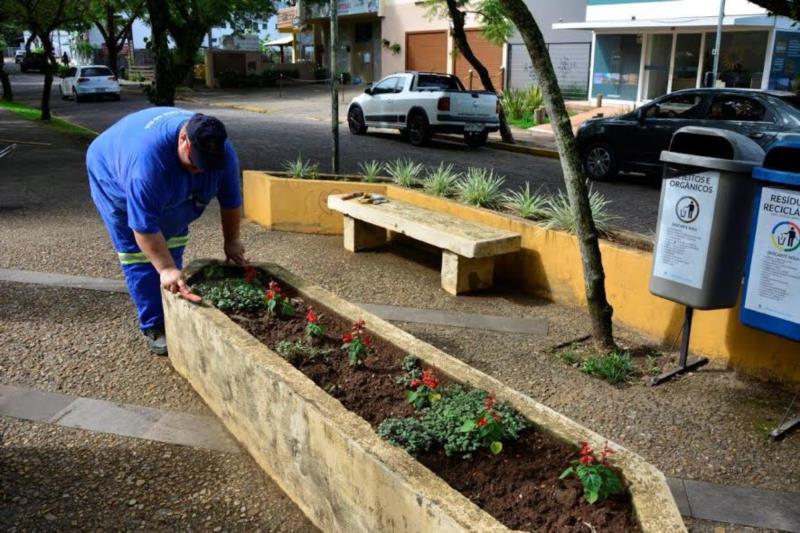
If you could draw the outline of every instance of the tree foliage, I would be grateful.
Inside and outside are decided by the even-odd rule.
[[[195,55],[210,29],[228,23],[237,32],[241,33],[257,19],[266,19],[274,13],[275,7],[271,0],[236,0],[224,2],[217,0],[145,0],[147,16],[151,25],[152,37],[148,44],[156,59],[155,87],[151,91],[149,96],[152,102],[158,105],[174,105],[175,90],[178,84],[190,77],[195,61]],[[169,48],[169,37],[176,43],[174,48]]]
[[[800,3],[795,0],[750,0],[751,2],[768,10],[771,14],[788,17],[800,21]]]
[[[144,0],[90,0],[88,7],[88,13],[89,21],[96,27],[103,37],[108,55],[108,67],[118,76],[118,56],[124,44],[130,33],[133,22],[142,15],[145,5]]]
[[[57,60],[54,56],[54,47],[52,39],[52,33],[57,30],[69,30],[84,27],[87,19],[87,3],[82,0],[0,0],[0,8],[10,20],[14,21],[41,39],[44,52],[48,58],[41,101],[41,120],[49,120],[51,116],[49,102],[54,73],[57,66]]]

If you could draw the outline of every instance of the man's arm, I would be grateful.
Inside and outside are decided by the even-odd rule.
[[[224,242],[224,250],[226,259],[240,265],[247,264],[244,248],[240,240],[240,227],[241,213],[239,208],[233,209],[221,209],[221,219]]]
[[[176,267],[174,260],[168,248],[165,238],[161,232],[153,233],[141,233],[134,230],[134,237],[140,249],[150,261],[159,274],[161,287],[168,290],[173,293],[191,293],[183,277],[181,270]]]

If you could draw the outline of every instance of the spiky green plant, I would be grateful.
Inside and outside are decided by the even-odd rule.
[[[423,168],[422,164],[413,162],[411,159],[398,159],[392,162],[384,164],[385,171],[393,180],[398,185],[410,188],[417,184],[417,179]]]
[[[313,163],[309,160],[303,160],[302,155],[300,153],[295,161],[284,161],[284,169],[291,177],[303,179],[316,179],[318,176],[318,172],[319,168],[317,163]]]
[[[382,163],[374,160],[359,163],[359,167],[364,178],[364,181],[372,183],[377,181],[380,176],[380,174],[384,167]]]
[[[581,370],[585,373],[592,376],[598,377],[612,384],[618,384],[625,383],[633,379],[636,375],[637,371],[632,361],[630,354],[626,352],[611,352],[611,353],[591,357],[582,363]]]
[[[506,193],[503,198],[504,205],[515,214],[524,218],[533,219],[540,219],[544,218],[546,214],[547,199],[537,191],[532,192],[530,189],[530,184],[526,183],[524,188]]]
[[[457,182],[460,178],[462,174],[455,172],[452,164],[445,165],[441,162],[438,167],[429,171],[423,182],[423,187],[426,192],[438,196],[449,196],[452,192]]]
[[[496,207],[503,199],[502,188],[505,181],[504,177],[494,174],[494,171],[482,168],[470,167],[467,171],[466,175],[456,183],[456,190],[461,201],[467,204],[486,208]]]
[[[576,233],[576,222],[568,197],[562,191],[557,196],[550,198],[547,202],[545,218],[547,220],[546,227],[553,229],[563,230],[573,234]],[[611,225],[617,218],[609,212],[608,207],[610,203],[600,192],[590,190],[589,195],[589,201],[592,214],[596,228],[601,233],[605,234],[611,229]]]

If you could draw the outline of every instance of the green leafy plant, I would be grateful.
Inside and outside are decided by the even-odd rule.
[[[459,454],[466,458],[478,450],[487,447],[494,453],[499,453],[503,447],[492,443],[518,439],[519,434],[527,425],[526,421],[510,407],[504,404],[496,404],[487,392],[479,390],[465,391],[462,387],[455,385],[446,388],[442,393],[442,399],[423,411],[422,420],[437,442],[442,443],[446,455]]]
[[[308,338],[321,338],[324,334],[325,328],[319,323],[319,317],[312,307],[309,306],[306,315],[306,322],[307,320],[305,331]]]
[[[429,171],[423,182],[423,189],[429,193],[438,196],[449,196],[452,192],[457,182],[461,176],[460,173],[455,172],[452,164],[445,165],[441,162],[438,167]]]
[[[365,181],[371,183],[377,181],[383,168],[383,164],[374,160],[359,163],[359,167],[363,176]]]
[[[551,229],[565,230],[571,233],[576,233],[576,221],[568,198],[562,191],[557,196],[548,200],[545,217],[547,221],[545,226]],[[597,230],[601,233],[608,233],[612,224],[617,218],[609,213],[608,208],[610,202],[599,192],[590,190],[589,197],[590,206],[592,214]]]
[[[462,202],[479,207],[496,207],[502,199],[502,189],[505,179],[500,176],[496,176],[492,170],[472,167],[467,170],[466,176],[459,180],[456,185],[458,195]]]
[[[581,366],[581,370],[585,373],[592,376],[598,377],[612,384],[619,384],[628,382],[637,374],[636,369],[629,354],[625,352],[620,353],[615,351],[602,355],[589,357]]]
[[[291,177],[303,179],[317,179],[319,168],[317,164],[313,163],[309,160],[303,160],[300,154],[297,159],[293,161],[284,161],[284,169]]]
[[[592,504],[606,499],[610,496],[622,492],[623,488],[622,482],[618,474],[611,466],[609,457],[613,452],[606,441],[600,460],[595,457],[593,451],[589,446],[588,442],[583,442],[579,455],[579,459],[574,461],[561,475],[559,479],[564,479],[571,476],[578,477],[584,489],[584,497],[588,503]]]
[[[417,409],[422,409],[431,405],[441,400],[442,396],[438,390],[440,382],[430,367],[422,371],[422,375],[419,379],[413,378],[408,385],[410,389],[406,391],[406,400],[410,403]]]
[[[527,116],[532,117],[536,109],[542,107],[544,100],[541,90],[538,86],[532,86],[526,89],[511,89],[504,91],[500,98],[500,102],[504,112],[510,120],[518,121],[523,119]]]
[[[282,357],[292,364],[296,365],[305,360],[311,360],[315,359],[321,355],[329,353],[328,351],[322,350],[309,344],[304,343],[301,341],[296,341],[280,340],[276,346],[276,352]]]
[[[283,293],[282,289],[278,283],[273,280],[269,282],[268,288],[264,295],[266,302],[266,307],[269,313],[275,315],[286,318],[290,318],[294,315],[295,309],[291,302]]]
[[[413,418],[387,418],[378,427],[377,432],[379,436],[393,445],[405,449],[410,455],[417,455],[422,452],[428,451],[431,447],[434,439],[426,427],[420,420]]]
[[[225,312],[237,312],[262,310],[265,306],[263,288],[259,285],[248,283],[241,279],[215,279],[196,284],[192,290],[211,305]]]
[[[537,192],[530,191],[530,184],[526,183],[524,188],[519,190],[506,193],[503,198],[504,203],[506,207],[517,215],[529,219],[540,219],[545,217],[547,213],[546,208],[547,202],[546,198]]]
[[[578,351],[572,348],[566,348],[566,349],[559,351],[556,355],[559,360],[566,364],[570,365],[574,365],[580,361],[580,356]]]
[[[417,184],[417,179],[423,168],[422,164],[413,162],[411,159],[399,159],[385,164],[384,168],[387,173],[395,183],[403,187],[410,188]]]
[[[203,278],[208,281],[211,280],[218,280],[223,279],[227,276],[226,270],[223,266],[215,264],[210,264],[203,269]]]
[[[409,388],[414,380],[418,380],[422,378],[423,373],[419,360],[416,356],[409,354],[403,360],[401,364],[401,368],[404,372],[397,378],[396,382],[407,388]]]
[[[372,337],[365,333],[365,320],[358,320],[353,325],[350,331],[342,335],[342,350],[346,352],[348,356],[348,361],[351,366],[360,366],[369,354],[372,347]]]

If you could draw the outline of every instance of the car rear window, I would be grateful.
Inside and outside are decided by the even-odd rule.
[[[420,89],[447,90],[454,90],[452,91],[464,90],[458,78],[452,76],[428,74],[419,74],[417,82],[417,88]]]
[[[793,107],[798,110],[800,110],[800,96],[794,95],[790,96],[783,96],[779,98],[782,100]]]
[[[111,71],[107,68],[103,67],[92,67],[90,68],[85,68],[81,70],[81,76],[86,77],[91,77],[110,76],[112,75]]]

